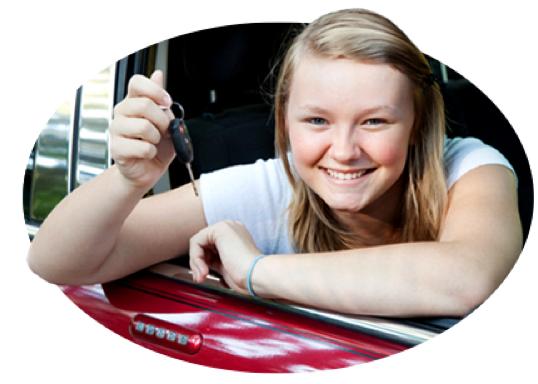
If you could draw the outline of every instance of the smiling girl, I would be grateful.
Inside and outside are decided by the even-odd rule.
[[[345,10],[322,16],[297,36],[282,62],[275,97],[276,144],[279,158],[203,174],[198,182],[200,197],[195,197],[189,185],[158,195],[141,199],[168,167],[174,155],[167,129],[170,118],[170,98],[162,87],[162,74],[156,71],[150,79],[137,75],[130,80],[127,98],[117,105],[111,128],[111,152],[117,164],[69,195],[48,217],[33,242],[28,256],[31,269],[53,283],[82,284],[108,281],[188,252],[194,280],[202,283],[212,268],[220,273],[231,288],[242,293],[285,300],[346,313],[400,316],[466,315],[487,298],[506,276],[517,258],[523,241],[517,206],[516,179],[510,165],[499,152],[475,139],[446,139],[443,99],[424,56],[396,26],[382,16],[363,10]],[[75,223],[85,223],[81,229],[67,234],[60,230]]]

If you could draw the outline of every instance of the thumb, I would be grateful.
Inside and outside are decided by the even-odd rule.
[[[157,84],[162,87],[164,87],[164,75],[162,71],[160,70],[155,70],[150,77],[151,80]]]
[[[156,70],[151,74],[150,79],[152,81],[164,89],[164,73],[160,70]],[[167,108],[166,113],[169,119],[173,119],[175,117],[173,113],[168,109]],[[167,107],[169,107],[172,102],[173,102],[171,97],[169,97],[169,101]]]

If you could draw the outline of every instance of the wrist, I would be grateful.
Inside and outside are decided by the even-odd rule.
[[[268,297],[269,293],[265,288],[265,284],[263,283],[265,274],[265,268],[270,255],[265,255],[261,254],[263,255],[259,255],[252,260],[248,269],[246,279],[246,288],[250,296],[257,297]]]
[[[142,198],[147,192],[151,189],[152,185],[142,185],[134,182],[124,175],[116,164],[110,167],[110,172],[115,176],[113,176],[118,182],[118,186],[122,194],[128,196],[134,196],[138,199]]]

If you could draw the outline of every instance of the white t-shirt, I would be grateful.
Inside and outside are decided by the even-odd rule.
[[[252,236],[257,246],[263,254],[276,254],[295,253],[289,238],[287,208],[291,198],[291,187],[280,159],[271,159],[267,160],[259,160],[252,164],[234,166],[200,176],[201,196],[205,215],[208,225],[225,220],[237,220],[244,224]],[[470,170],[486,164],[500,164],[514,170],[506,159],[499,151],[475,138],[454,138],[445,140],[444,159],[448,189],[461,177]]]

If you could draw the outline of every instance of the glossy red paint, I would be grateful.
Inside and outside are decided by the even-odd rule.
[[[163,354],[197,364],[224,369],[253,372],[297,372],[348,367],[386,357],[404,350],[408,347],[312,318],[274,308],[254,301],[207,290],[190,283],[173,280],[147,272],[143,272],[118,281],[99,286],[73,287],[63,287],[64,293],[89,315],[116,333],[147,348]],[[198,351],[187,353],[147,338],[135,338],[130,330],[135,317],[145,315],[158,320],[160,325],[192,336],[201,335]]]

